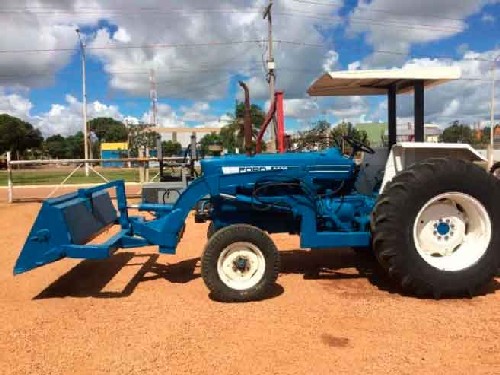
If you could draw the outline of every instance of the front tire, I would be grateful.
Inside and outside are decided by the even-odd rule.
[[[441,158],[427,160],[416,164],[395,177],[380,196],[374,209],[372,226],[374,252],[379,262],[398,283],[407,291],[421,295],[431,295],[437,298],[441,296],[473,295],[484,285],[494,277],[500,264],[500,216],[499,183],[493,176],[474,164],[456,159]]]
[[[221,229],[214,234],[207,243],[201,259],[201,274],[206,285],[216,300],[230,302],[241,302],[262,299],[269,292],[269,288],[276,282],[279,270],[279,253],[271,238],[263,231],[255,227],[245,224],[235,224]]]
[[[209,240],[218,230],[215,226],[213,222],[214,221],[211,221],[207,229],[207,240]]]

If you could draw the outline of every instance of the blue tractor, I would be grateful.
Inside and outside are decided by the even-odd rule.
[[[201,174],[189,183],[175,202],[145,202],[133,208],[127,204],[124,181],[116,181],[44,201],[14,268],[14,273],[19,274],[63,258],[102,259],[110,256],[119,249],[156,245],[161,253],[174,254],[184,232],[186,216],[195,209],[196,222],[210,222],[206,243],[201,260],[202,278],[215,299],[227,301],[247,301],[264,298],[277,279],[280,268],[280,254],[269,234],[286,233],[299,235],[301,247],[316,250],[349,247],[373,253],[390,278],[411,293],[439,297],[445,295],[472,295],[493,278],[500,266],[500,181],[476,163],[485,159],[467,144],[399,143],[388,149],[374,149],[347,135],[342,139],[351,146],[351,155],[344,155],[338,147],[314,152],[287,152],[276,154],[229,155],[201,160]],[[94,238],[112,226],[119,227],[115,234],[102,243],[95,243]],[[152,218],[130,215],[131,210],[152,213]],[[252,132],[245,126],[246,145],[250,144]],[[111,197],[114,190],[116,208]]]

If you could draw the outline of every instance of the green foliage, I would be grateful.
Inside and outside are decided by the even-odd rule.
[[[451,126],[450,126],[444,130],[440,137],[440,142],[451,143],[465,143],[470,144],[474,143],[474,135],[472,129],[468,125],[462,124],[458,121],[454,121]]]
[[[328,121],[321,120],[313,124],[313,126],[310,130],[300,131],[299,130],[297,139],[295,140],[297,144],[299,149],[309,149],[314,148],[323,149],[331,145],[331,141],[329,138],[331,125]]]
[[[66,139],[68,151],[68,157],[71,158],[82,159],[85,157],[84,152],[84,138],[83,133],[80,131],[75,134],[76,135],[68,136]]]
[[[0,114],[0,155],[8,151],[12,152],[12,156],[15,158],[19,158],[26,150],[40,147],[42,143],[43,139],[39,130],[34,128],[31,124],[20,119],[6,114]]]
[[[203,155],[214,156],[221,154],[218,151],[210,150],[210,146],[219,146],[223,147],[222,145],[223,143],[219,134],[212,132],[214,133],[208,134],[207,134],[201,138],[200,142],[201,148]]]
[[[56,134],[45,139],[44,144],[46,150],[51,158],[59,159],[63,159],[70,158],[68,146],[65,138],[59,134]]]
[[[123,142],[127,141],[128,137],[128,133],[125,125],[121,122],[111,118],[99,117],[101,118],[95,118],[88,122],[89,129],[95,133],[98,138],[100,143],[109,142]]]
[[[149,149],[151,150],[157,148],[157,140],[160,135],[156,132],[149,130],[153,125],[145,124],[131,125],[128,132],[129,136],[129,146],[131,157],[145,156],[144,155],[142,150]]]
[[[163,156],[169,157],[171,156],[175,156],[180,154],[182,150],[182,146],[180,143],[172,141],[173,140],[169,140],[167,141],[163,141],[162,144],[162,150]]]
[[[299,131],[295,141],[299,149],[323,149],[336,146],[341,148],[344,153],[348,146],[342,139],[342,136],[349,136],[369,146],[368,136],[365,131],[360,131],[353,126],[350,122],[346,123],[343,122],[332,128],[330,122],[323,120],[321,120],[313,124],[313,127],[309,130],[303,131]]]
[[[45,139],[43,147],[48,154],[51,158],[60,159],[80,159],[84,158],[84,146],[83,142],[84,138],[82,132],[77,132],[75,135],[69,136],[65,138],[59,134],[54,135],[49,137]],[[93,154],[97,157],[99,155]]]

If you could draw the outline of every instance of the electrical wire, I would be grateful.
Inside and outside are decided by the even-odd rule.
[[[370,12],[381,13],[399,16],[410,17],[418,16],[420,17],[440,19],[444,20],[459,21],[465,21],[465,18],[455,18],[439,16],[428,14],[414,14],[410,15],[401,13],[394,12],[389,9],[379,8],[372,8],[364,7],[357,5],[359,6],[353,10],[359,9],[360,10],[366,10]],[[340,1],[332,1],[331,3],[327,3],[307,0],[291,0],[291,1],[304,4],[323,6],[332,6],[336,4],[341,5],[345,5]]]
[[[131,45],[118,45],[96,46],[86,46],[84,50],[124,50],[131,49],[178,48],[192,48],[209,46],[211,47],[218,46],[222,46],[257,43],[261,42],[261,40],[253,39],[255,40],[227,41],[220,41],[197,43],[181,43],[173,44],[161,43],[153,44]],[[33,49],[23,49],[15,50],[1,49],[0,53],[31,53],[54,52],[66,52],[75,51],[75,48],[71,47],[67,47],[63,48]]]

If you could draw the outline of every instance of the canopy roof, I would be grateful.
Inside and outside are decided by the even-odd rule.
[[[396,85],[397,89],[397,93],[409,93],[413,91],[415,81],[423,81],[426,88],[438,85],[442,83],[460,78],[461,74],[460,69],[456,67],[416,67],[412,68],[383,70],[360,70],[338,71],[325,73],[314,82],[307,91],[310,96],[354,96],[385,95],[391,85]]]

